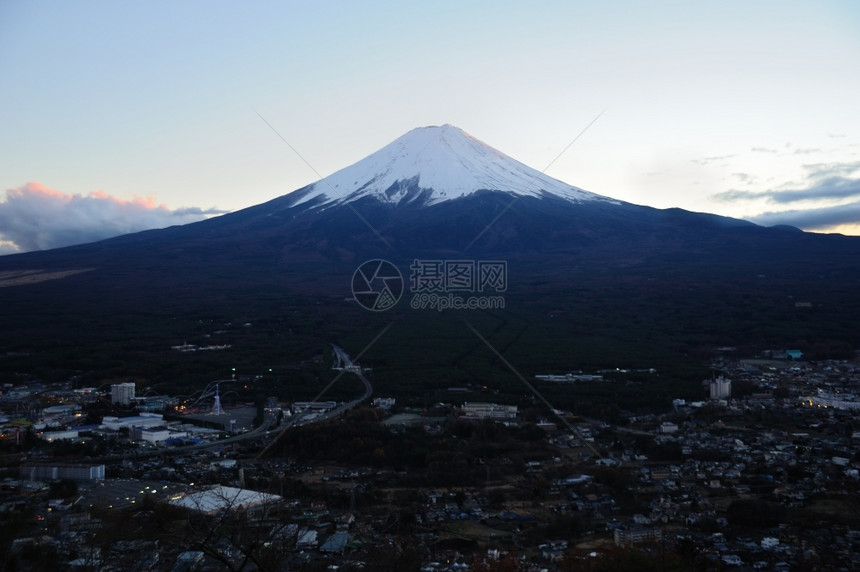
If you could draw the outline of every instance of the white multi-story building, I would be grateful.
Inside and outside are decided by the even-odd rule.
[[[467,402],[463,404],[462,409],[464,416],[469,418],[490,419],[516,419],[518,412],[518,407],[511,405],[502,405],[493,403],[479,402]]]
[[[727,400],[731,395],[731,380],[722,377],[718,377],[710,382],[710,399],[715,400]]]
[[[32,480],[52,480],[69,479],[78,481],[95,480],[105,480],[105,465],[75,464],[37,464],[35,465],[22,465],[20,468],[20,474],[22,479]]]
[[[135,384],[131,382],[124,382],[126,383],[112,384],[111,387],[111,401],[113,404],[130,405],[135,397]]]

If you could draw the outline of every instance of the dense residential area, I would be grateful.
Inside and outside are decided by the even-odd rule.
[[[665,407],[623,413],[614,424],[544,407],[537,399],[528,407],[467,399],[455,390],[450,401],[423,408],[399,407],[395,399],[382,397],[336,415],[337,402],[269,403],[234,407],[238,415],[208,411],[183,411],[182,400],[136,398],[134,385],[120,384],[98,390],[75,388],[73,382],[54,386],[14,385],[3,387],[2,562],[7,570],[644,570],[851,570],[860,565],[860,427],[855,427],[854,412],[860,405],[860,365],[850,361],[806,363],[800,355],[778,354],[767,359],[743,360],[725,357],[713,363],[715,375],[702,381],[701,400],[676,399]],[[564,376],[543,383],[611,383],[594,377]],[[107,402],[120,406],[121,412],[94,418]]]

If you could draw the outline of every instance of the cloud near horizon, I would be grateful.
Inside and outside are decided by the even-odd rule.
[[[842,226],[856,226],[860,221],[860,200],[852,203],[809,209],[772,212],[766,212],[750,218],[751,221],[764,226],[787,225],[794,226],[806,230],[826,231]]]
[[[806,202],[810,207],[778,211],[768,211],[748,218],[753,222],[767,226],[783,224],[794,226],[807,230],[826,230],[845,225],[860,225],[860,178],[855,177],[860,168],[860,161],[849,163],[823,163],[803,165],[808,173],[806,186],[793,185],[794,188],[771,189],[763,191],[738,190],[734,189],[711,195],[714,199],[724,202],[763,201],[768,204],[779,206],[788,206]]]
[[[0,201],[0,255],[48,249],[92,242],[120,235],[139,231],[195,222],[225,212],[216,209],[184,208],[172,210],[163,204],[157,204],[154,197],[135,197],[129,200],[117,197],[100,190],[85,195],[77,194],[68,194],[48,188],[37,182],[29,182],[19,188],[9,189],[5,192],[5,201]]]
[[[716,194],[714,198],[723,201],[751,200],[764,199],[771,203],[786,204],[810,200],[814,201],[827,199],[840,200],[855,198],[860,198],[860,179],[854,179],[838,176],[834,176],[817,181],[807,188],[801,189],[768,190],[763,192],[736,190],[731,190]]]

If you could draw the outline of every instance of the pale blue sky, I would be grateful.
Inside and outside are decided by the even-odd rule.
[[[150,197],[172,209],[194,207],[234,210],[262,202],[313,182],[318,177],[255,115],[257,110],[323,176],[351,164],[417,126],[450,123],[532,167],[542,169],[602,110],[606,113],[546,172],[589,191],[640,204],[695,210],[817,229],[860,233],[860,1],[648,1],[424,2],[86,2],[0,0],[0,234],[4,233],[4,192],[16,189],[19,204],[28,199],[28,181],[82,200],[95,190],[131,203],[135,197]],[[767,214],[794,210],[792,217]],[[16,212],[7,204],[6,223]]]

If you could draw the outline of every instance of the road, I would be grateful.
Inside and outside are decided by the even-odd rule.
[[[362,372],[361,369],[352,362],[348,354],[345,353],[343,349],[333,344],[331,344],[340,362],[344,363],[344,370],[356,374],[364,385],[365,391],[363,395],[355,400],[349,402],[349,408],[355,407],[360,402],[369,398],[372,394],[372,386]],[[338,409],[344,410],[342,407]]]

